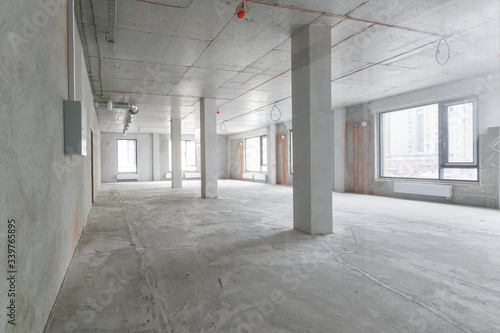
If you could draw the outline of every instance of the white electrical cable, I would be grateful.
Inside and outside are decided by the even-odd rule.
[[[443,65],[447,64],[450,58],[451,52],[450,46],[449,45],[445,38],[446,37],[442,37],[439,42],[437,46],[436,53],[436,60],[438,64]],[[439,56],[441,53],[441,45],[444,40],[445,46],[446,44],[447,54],[446,59],[444,62],[440,61]]]
[[[281,111],[277,105],[278,104],[274,104],[270,112],[270,119],[274,122],[278,122],[281,118],[282,115]],[[273,112],[276,108],[277,109],[279,113],[279,116],[276,118],[273,117]]]
[[[225,131],[227,134],[227,128],[225,122],[226,122],[225,120],[220,124],[219,128],[221,131]]]

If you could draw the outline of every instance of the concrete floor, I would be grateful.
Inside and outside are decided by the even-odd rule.
[[[350,194],[334,194],[334,234],[314,237],[292,230],[292,188],[235,181],[219,181],[219,200],[199,200],[200,181],[185,181],[183,189],[170,189],[170,182],[103,184],[56,303],[46,332],[128,332],[132,333],[175,332],[425,332],[500,332],[500,211],[420,202]]]

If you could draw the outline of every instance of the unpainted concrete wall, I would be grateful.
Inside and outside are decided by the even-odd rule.
[[[153,181],[153,141],[152,134],[127,134],[126,136],[116,133],[102,133],[101,147],[102,153],[102,182],[116,182],[117,168],[117,161],[116,140],[121,139],[137,139],[138,181]],[[227,149],[228,141],[227,136],[217,136],[217,145],[218,175],[219,179],[225,179],[229,178],[229,170]],[[169,136],[166,134],[159,134],[159,153],[160,181],[167,180],[165,176],[169,171]],[[182,135],[182,140],[188,140],[195,141],[195,135]]]
[[[166,181],[166,175],[169,171],[169,154],[168,135],[164,134],[159,135],[160,145],[160,181]]]
[[[230,179],[243,180],[242,176],[244,171],[244,138],[237,139],[228,139],[229,143],[230,157],[230,171],[229,175]]]
[[[43,7],[37,2],[23,0],[2,2],[0,33],[2,44],[0,51],[0,144],[0,244],[0,285],[0,297],[3,309],[0,313],[0,332],[11,333],[41,333],[58,293],[91,207],[91,186],[90,129],[94,131],[94,145],[98,148],[100,135],[95,111],[92,104],[93,98],[81,50],[81,43],[77,35],[76,45],[77,57],[76,98],[82,101],[87,113],[87,138],[88,156],[64,156],[63,115],[63,100],[68,98],[66,42],[66,2],[54,1],[52,7]],[[8,297],[10,283],[7,279],[7,222],[10,218],[15,220],[16,232],[15,297]],[[15,301],[16,311],[16,326],[9,325],[6,306],[11,299]],[[100,177],[99,163],[94,164],[94,189],[98,188]],[[98,149],[94,156],[94,162],[99,162]]]
[[[447,202],[446,198],[393,193],[394,181],[402,181],[398,179],[382,179],[377,177],[378,173],[377,118],[379,112],[389,109],[409,107],[424,103],[455,98],[460,96],[475,95],[479,97],[479,138],[480,182],[438,181],[429,181],[433,183],[444,183],[453,185],[453,195],[451,203],[495,208],[499,208],[499,154],[498,150],[500,135],[500,96],[498,88],[498,74],[482,76],[392,97],[370,103],[357,105],[347,108],[346,125],[345,129],[346,137],[346,191],[351,192],[386,196],[410,199],[429,200],[439,202]],[[367,126],[354,127],[355,123],[361,124],[362,121],[367,121]],[[484,87],[484,82],[491,82],[488,86]],[[414,180],[420,184],[426,180]]]
[[[153,181],[153,141],[152,134],[127,134],[125,137],[123,134],[111,133],[102,133],[101,136],[102,172],[102,182],[116,182],[117,168],[117,140],[122,139],[137,140],[137,165],[138,181]]]
[[[293,185],[293,174],[290,173],[289,162],[290,164],[289,145],[291,122],[277,124],[276,135],[276,165],[274,166],[276,169],[276,184],[289,185],[289,186]],[[243,180],[242,175],[245,171],[245,154],[244,147],[245,139],[248,138],[268,134],[268,128],[262,128],[256,130],[232,135],[228,137],[228,148],[230,176],[230,179]],[[271,144],[271,140],[268,140],[268,144]],[[272,167],[270,164],[268,168]]]
[[[218,169],[218,179],[229,179],[229,163],[227,151],[228,151],[228,136],[222,135],[217,135],[217,147]]]
[[[292,186],[293,184],[293,175],[290,171],[291,158],[289,149],[291,124],[282,123],[278,125],[277,132],[276,145],[277,163],[277,172],[276,170],[277,178],[277,184]]]

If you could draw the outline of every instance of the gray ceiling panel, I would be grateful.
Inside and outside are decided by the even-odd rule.
[[[269,110],[277,100],[283,115],[280,121],[291,121],[291,38],[294,32],[310,23],[326,25],[332,27],[332,107],[346,106],[447,82],[499,69],[498,53],[500,42],[499,20],[500,2],[495,0],[414,1],[410,0],[386,1],[374,0],[310,1],[304,0],[248,2],[250,11],[241,21],[234,16],[239,1],[213,0],[154,0],[158,5],[132,0],[119,0],[117,8],[117,24],[114,53],[109,50],[106,40],[108,12],[106,0],[80,0],[75,6],[89,74],[96,98],[137,103],[141,110],[131,127],[130,131],[168,133],[171,112],[178,112],[184,117],[183,130],[193,132],[199,125],[199,100],[204,97],[215,98],[219,110],[218,123],[225,121],[228,133],[249,130],[270,124]],[[102,131],[122,132],[124,123],[124,113],[97,110]],[[446,36],[450,47],[450,58],[446,66],[436,63],[436,49],[441,36]],[[321,11],[334,16],[321,16]]]

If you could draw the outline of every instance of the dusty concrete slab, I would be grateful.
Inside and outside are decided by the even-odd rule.
[[[334,233],[326,236],[311,236],[292,230],[292,189],[288,187],[233,181],[219,181],[219,199],[206,201],[200,198],[200,181],[186,181],[183,189],[173,189],[168,182],[103,184],[61,291],[47,332],[124,332],[137,333],[172,332],[498,332],[500,328],[500,211],[349,194],[334,194]]]

